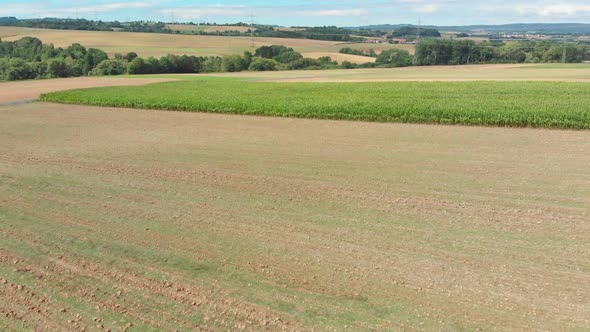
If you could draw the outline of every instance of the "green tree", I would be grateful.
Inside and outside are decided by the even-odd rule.
[[[331,57],[327,56],[323,56],[318,59],[321,64],[324,65],[336,65],[339,64],[335,61],[333,61]]]
[[[254,57],[248,69],[248,70],[253,71],[272,71],[276,70],[277,66],[277,62],[271,59],[262,58],[258,57]]]
[[[133,61],[134,59],[138,57],[138,54],[134,52],[130,52],[126,54],[124,58],[125,59],[129,62]]]
[[[154,57],[149,57],[149,58],[145,60],[145,64],[148,70],[148,74],[149,73],[153,74],[166,73],[163,68],[159,60]]]
[[[43,47],[42,41],[36,38],[30,37],[25,37],[18,40],[13,44],[11,56],[17,58],[30,62],[33,61],[40,61],[41,59],[40,53],[41,55]]]
[[[0,58],[0,80],[6,80],[6,75],[9,65],[9,60],[4,58]]]
[[[146,66],[145,62],[141,57],[137,57],[134,59],[128,64],[127,73],[133,75],[142,74],[146,74],[150,73],[150,69]]]
[[[58,78],[69,77],[70,75],[70,69],[64,59],[51,59],[47,61],[47,75],[51,78]]]
[[[221,71],[224,72],[239,72],[245,69],[244,64],[244,59],[239,55],[227,55],[229,56],[224,56],[221,63]]]
[[[243,56],[244,64],[244,68],[246,68],[247,69],[250,65],[252,61],[253,55],[251,52],[247,51],[245,51]]]
[[[77,43],[73,44],[64,50],[65,55],[71,58],[76,60],[79,59],[83,59],[87,53],[87,51],[85,47]]]
[[[289,69],[294,70],[305,69],[311,67],[319,67],[321,66],[321,62],[319,60],[310,58],[301,58],[289,64]]]
[[[403,67],[412,65],[413,59],[409,52],[405,50],[395,49],[385,50],[385,51],[381,52],[377,58],[376,62],[379,64],[385,65],[389,67]]]
[[[258,57],[269,59],[271,59],[285,52],[293,51],[293,49],[280,45],[273,45],[269,46],[265,46],[258,48],[255,52],[255,56]]]
[[[91,75],[97,76],[110,75],[121,75],[127,73],[128,62],[125,60],[105,60],[99,64],[96,68],[92,70]]]
[[[212,57],[207,57],[203,63],[202,64],[202,72],[210,73],[213,72],[220,72],[221,70],[221,63],[222,59],[220,57],[216,57],[210,56]]]
[[[341,65],[342,68],[345,69],[353,69],[357,66],[351,62],[347,61],[343,61]]]
[[[174,71],[174,66],[172,62],[170,61],[169,57],[165,56],[159,59],[160,66],[162,74],[163,73],[173,73]]]
[[[85,76],[100,63],[108,59],[107,53],[99,49],[93,48],[89,48],[83,60],[82,71]]]
[[[298,60],[303,59],[303,57],[301,53],[294,51],[288,51],[280,54],[274,57],[273,60],[277,61],[277,62],[285,64],[294,62]]]
[[[31,69],[29,63],[22,59],[18,58],[12,58],[9,62],[5,72],[5,80],[11,81],[18,80],[23,80],[35,78]]]

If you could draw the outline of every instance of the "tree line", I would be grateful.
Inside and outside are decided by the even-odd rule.
[[[270,25],[249,25],[241,22],[236,24],[226,24],[232,26],[247,26],[252,29],[246,32],[234,31],[230,31],[208,32],[200,30],[193,31],[189,30],[173,30],[169,28],[167,23],[159,21],[141,21],[123,22],[115,21],[111,22],[105,21],[97,21],[82,19],[62,19],[54,18],[32,19],[19,19],[15,17],[0,17],[0,26],[9,26],[50,29],[71,30],[110,31],[136,32],[153,33],[176,34],[215,35],[216,36],[251,36],[252,34],[257,37],[298,38],[320,40],[350,42],[360,42],[364,41],[364,37],[377,37],[385,34],[384,32],[367,30],[355,30],[333,26],[313,27],[307,27],[294,31],[286,31],[277,29]],[[218,25],[213,23],[208,23],[205,25]]]
[[[428,28],[424,28],[412,26],[405,26],[393,31],[391,35],[388,36],[389,39],[394,38],[404,38],[408,39],[413,40],[419,35],[423,37],[431,37],[436,38],[441,36],[440,32],[436,29]]]
[[[377,58],[376,66],[394,67],[416,65],[420,66],[437,65],[491,64],[540,63],[556,63],[565,61],[567,63],[579,63],[590,60],[590,45],[586,43],[572,43],[566,44],[551,42],[546,40],[538,41],[518,41],[505,43],[500,41],[484,41],[478,44],[471,40],[439,39],[423,39],[416,46],[416,55],[412,57],[404,51],[385,51],[379,54],[372,50],[360,50],[347,47],[340,49],[339,53],[364,56]]]
[[[116,54],[112,57],[102,50],[95,48],[86,48],[79,44],[74,44],[66,48],[55,47],[50,44],[43,44],[41,40],[31,37],[26,37],[16,41],[0,41],[0,80],[18,80],[67,77],[134,74],[192,73],[237,72],[246,70],[255,71],[310,69],[352,68],[356,66],[346,62],[340,65],[329,57],[323,57],[319,59],[306,58],[300,53],[290,48],[278,45],[264,46],[257,49],[254,54],[250,52],[222,57],[214,56],[203,57],[184,55],[169,55],[158,58],[153,57],[143,58],[132,52],[125,54]]]
[[[278,45],[264,46],[256,49],[254,53],[249,52],[221,57],[215,56],[204,57],[183,55],[169,55],[158,58],[153,57],[143,58],[132,52],[125,54],[116,54],[111,58],[105,51],[95,48],[86,48],[78,43],[65,48],[61,48],[46,44],[37,38],[26,37],[12,42],[0,40],[0,80],[16,80],[67,77],[136,74],[236,72],[248,70],[254,71],[372,68],[377,67],[402,67],[414,65],[453,65],[487,63],[520,63],[561,62],[565,54],[566,62],[575,63],[590,59],[590,45],[582,44],[559,45],[544,41],[501,43],[483,42],[479,44],[469,40],[456,40],[424,39],[418,43],[415,57],[405,50],[395,49],[385,50],[378,54],[373,51],[358,51],[348,48],[341,49],[341,53],[376,57],[375,62],[357,64],[345,61],[340,64],[329,57],[322,57],[318,59],[307,58],[293,49]]]
[[[97,31],[114,31],[114,28],[122,28],[121,23],[117,21],[111,22],[95,21],[83,19],[67,19],[53,18],[31,19],[18,19],[15,17],[0,17],[0,26],[8,26],[34,28],[68,30]]]
[[[579,63],[586,60],[590,60],[590,48],[587,44],[571,43],[567,44],[553,43],[544,40],[540,41],[518,41],[506,43],[484,41],[478,44],[471,40],[429,39],[423,39],[416,46],[416,65],[451,65],[474,64],[507,63],[555,63],[564,61],[568,63]]]

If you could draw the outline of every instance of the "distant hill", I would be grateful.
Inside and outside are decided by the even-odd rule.
[[[532,33],[555,34],[590,34],[590,24],[578,23],[514,23],[516,24],[494,25],[480,25],[458,26],[422,26],[425,28],[437,29],[441,31],[448,31],[467,32],[471,33],[478,32],[505,33]],[[387,24],[382,25],[374,25],[358,27],[358,29],[377,30],[387,31],[388,30],[396,30],[403,27],[414,26],[410,24],[399,24],[395,25]]]

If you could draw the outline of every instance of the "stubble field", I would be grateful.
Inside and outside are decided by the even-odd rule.
[[[310,57],[332,56],[340,61],[348,61],[356,63],[374,62],[375,58],[341,54],[337,52],[344,47],[351,47],[357,49],[368,49],[372,48],[379,52],[384,49],[399,48],[406,49],[413,54],[413,45],[381,45],[346,43],[303,39],[269,38],[232,37],[165,34],[85,31],[35,29],[12,27],[0,27],[0,38],[9,41],[17,40],[26,36],[30,36],[38,38],[47,44],[52,43],[56,46],[67,47],[74,43],[80,43],[87,47],[93,47],[102,49],[111,55],[118,53],[135,52],[143,57],[155,56],[160,57],[169,54],[205,56],[220,56],[236,54],[241,54],[245,51],[254,52],[256,48],[269,45],[282,45],[293,48],[304,55]]]

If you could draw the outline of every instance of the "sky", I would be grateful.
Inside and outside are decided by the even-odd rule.
[[[417,24],[419,20],[426,25],[458,25],[524,23],[590,23],[590,0],[572,0],[558,1],[536,0],[495,0],[479,1],[457,0],[281,0],[272,1],[250,0],[160,0],[156,1],[88,0],[0,0],[0,16],[15,16],[19,18],[39,18],[44,17],[81,18],[107,20],[141,20],[191,22],[211,22],[222,23],[249,22],[287,26],[321,26],[325,25],[354,26],[377,24]]]

